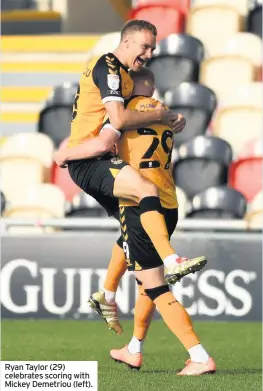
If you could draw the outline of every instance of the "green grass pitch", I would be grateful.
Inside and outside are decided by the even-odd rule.
[[[121,347],[128,342],[132,332],[133,321],[122,322],[125,330],[121,336],[117,336],[108,331],[103,321],[39,320],[3,320],[2,325],[2,360],[21,360],[25,361],[44,360],[56,361],[99,360],[99,391],[168,391],[172,390],[185,391],[262,391],[262,359],[261,324],[253,323],[195,322],[195,328],[203,344],[216,361],[219,369],[215,375],[186,378],[176,377],[176,371],[183,367],[185,359],[189,357],[179,342],[160,320],[152,323],[144,348],[144,364],[140,371],[130,370],[126,366],[116,363],[109,358],[109,349]]]

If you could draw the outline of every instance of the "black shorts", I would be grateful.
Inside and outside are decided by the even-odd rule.
[[[106,155],[104,157],[95,159],[76,160],[74,161],[68,162],[68,171],[73,181],[86,193],[92,196],[107,212],[109,216],[113,216],[118,219],[119,217],[119,200],[113,196],[113,191],[115,178],[121,169],[128,164],[123,161],[119,158]]]
[[[164,264],[152,243],[149,237],[143,228],[140,219],[140,212],[139,207],[134,206],[132,207],[120,207],[120,218],[123,242],[123,247],[126,257],[128,269],[130,271],[144,270],[158,267]],[[164,216],[170,238],[176,227],[178,220],[178,209],[170,209],[162,208],[162,212]],[[121,244],[119,240],[117,244]]]

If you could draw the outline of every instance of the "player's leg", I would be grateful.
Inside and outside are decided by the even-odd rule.
[[[123,198],[135,201],[139,206],[141,213],[140,219],[143,227],[149,236],[161,258],[163,260],[170,256],[174,256],[175,252],[170,243],[166,226],[161,210],[161,205],[157,187],[149,181],[141,176],[139,172],[130,166],[126,166],[119,172],[115,179],[113,191],[114,197]]]
[[[190,318],[184,307],[179,303],[170,291],[163,277],[163,266],[160,267],[136,272],[137,278],[141,280],[145,288],[145,292],[152,301],[158,308],[161,316],[168,327],[180,341],[188,352],[190,356],[190,360],[187,361],[186,366],[179,374],[182,375],[199,375],[207,373],[213,373],[217,370],[214,362],[201,344],[199,339],[195,332]]]
[[[94,309],[105,321],[109,327],[109,329],[114,331],[119,335],[122,331],[122,327],[119,321],[116,307],[115,298],[118,285],[121,278],[127,269],[124,252],[122,250],[122,238],[120,237],[114,247],[108,269],[103,289],[100,291],[92,294],[89,300],[90,304]],[[132,230],[132,234],[139,247],[143,247],[145,243],[142,237],[147,236],[147,247],[152,249],[152,256],[156,258],[156,252],[149,238],[146,234],[141,225],[139,208],[133,207],[135,208],[130,208],[127,222],[124,212],[125,208],[121,208],[121,214],[120,219],[123,235],[126,236],[125,227],[127,223]],[[176,226],[178,218],[178,212],[176,208],[173,211],[169,210],[169,218],[165,218],[169,236],[169,239],[172,234]],[[120,218],[116,210],[116,203],[112,198],[107,201],[107,197],[104,197],[100,202],[106,210],[116,218]],[[197,258],[184,261],[183,263],[178,263],[178,268],[182,268],[181,273],[188,274],[192,268],[183,268],[184,264],[188,265],[195,261]],[[129,248],[126,245],[126,252]],[[135,326],[136,324],[136,315],[135,317]],[[140,313],[138,309],[136,313]]]
[[[145,292],[152,303],[152,307],[156,305],[163,319],[172,332],[173,332],[188,351],[190,355],[191,361],[184,370],[189,374],[197,374],[215,372],[215,365],[213,361],[200,343],[199,339],[195,333],[189,316],[184,308],[171,293],[167,284],[164,279],[163,266],[160,258],[151,244],[148,240],[143,231],[139,231],[137,226],[132,223],[135,218],[136,209],[132,208],[126,208],[127,229],[127,243],[129,250],[126,254],[130,261],[129,270],[135,270],[136,278],[142,282]],[[119,350],[115,349],[110,352],[113,359],[123,362],[133,367],[140,367],[141,363],[137,352],[137,358],[126,347]],[[147,332],[149,326],[147,322],[145,324],[145,331]],[[173,221],[173,211],[171,211],[171,216],[170,221]],[[148,311],[150,320],[152,312]],[[135,357],[137,360],[138,365],[134,365],[136,362]]]
[[[141,282],[137,280],[138,292],[138,297],[136,301],[134,312],[134,328],[133,335],[128,345],[120,349],[112,349],[110,353],[111,357],[117,362],[125,363],[127,365],[132,368],[139,369],[141,368],[143,360],[143,346],[149,327],[151,323],[152,317],[156,307],[152,301],[145,292]]]
[[[172,284],[176,283],[184,276],[188,274],[202,269],[207,262],[206,257],[203,256],[192,259],[183,258],[178,256],[175,252],[170,243],[169,236],[165,220],[162,212],[162,208],[158,194],[158,190],[156,186],[145,178],[141,176],[139,172],[130,166],[124,166],[116,176],[113,189],[113,193],[115,197],[128,199],[136,201],[139,205],[140,213],[140,221],[145,231],[148,235],[155,248],[162,260],[165,266],[165,276],[167,281]]]
[[[127,270],[127,266],[126,261],[125,254],[123,250],[123,241],[121,235],[113,247],[111,259],[108,266],[106,277],[104,283],[105,296],[108,301],[115,301],[116,292],[119,284],[120,280]]]
[[[149,283],[149,286],[155,286],[144,290],[152,304],[149,308],[153,309],[157,306],[162,317],[166,324],[173,333],[180,341],[188,352],[190,357],[186,362],[186,366],[178,375],[184,376],[187,375],[194,375],[211,374],[216,372],[216,366],[214,361],[205,350],[195,332],[190,318],[184,307],[180,304],[169,290],[168,286],[163,279],[163,265],[151,272],[155,269],[147,269],[142,279],[142,271],[136,273],[145,283]],[[110,353],[111,357],[116,361],[124,363],[130,367],[138,369],[142,366],[142,345],[150,324],[146,321],[141,331],[145,331],[145,333],[140,334],[142,339],[133,337],[128,346],[120,349],[113,349]],[[152,316],[152,311],[149,311],[149,322]],[[154,280],[154,284],[149,282]],[[140,311],[141,305],[146,303],[140,303]],[[143,317],[144,318],[146,310]]]
[[[140,219],[143,227],[149,236],[166,267],[166,275],[168,283],[174,283],[187,274],[202,269],[207,262],[205,257],[199,257],[191,260],[183,259],[176,255],[169,241],[169,237],[164,218],[161,212],[161,206],[156,186],[142,177],[140,173],[124,162],[121,159],[104,156],[100,160],[96,159],[82,160],[68,163],[68,168],[70,175],[73,180],[82,190],[91,195],[104,207],[103,200],[104,196],[109,199],[114,197],[125,198],[138,201],[140,208]]]
[[[138,292],[138,296],[136,302],[134,310],[134,326],[133,337],[129,345],[128,344],[128,349],[130,353],[142,352],[142,346],[147,334],[156,307],[147,295],[141,282],[136,278]]]
[[[119,321],[117,311],[117,307],[115,299],[118,286],[121,279],[127,269],[126,260],[124,252],[122,248],[122,238],[120,237],[113,247],[112,254],[103,288],[99,291],[92,294],[89,299],[89,303],[92,308],[104,319],[108,326],[110,330],[114,331],[117,335],[122,333],[122,327]]]
[[[111,350],[110,354],[115,361],[122,362],[133,368],[140,369],[142,362],[142,354],[143,346],[152,318],[156,306],[147,295],[141,282],[137,279],[138,294],[134,310],[134,326],[133,335],[128,345],[121,349],[115,349]],[[122,232],[126,239],[126,254],[128,258],[129,270],[133,270],[135,262],[131,261],[132,260],[141,258],[149,260],[155,258],[162,264],[161,260],[150,240],[143,229],[140,219],[140,212],[138,207],[129,207],[127,208],[121,208],[125,210],[121,215],[123,215],[124,219],[121,224],[122,228]],[[168,220],[165,215],[169,239],[175,229],[178,218],[178,211],[176,209],[170,211],[169,215],[170,219]],[[127,225],[128,229],[126,231],[123,229],[123,225]]]
[[[114,244],[103,288],[99,291],[92,294],[88,301],[91,307],[104,319],[110,330],[114,331],[117,335],[122,333],[122,327],[119,321],[117,311],[117,307],[115,299],[118,286],[121,279],[127,269],[126,258],[123,249],[123,240],[121,235],[115,244]],[[119,221],[119,204],[118,199],[108,196],[103,196],[100,194],[94,194],[97,200],[107,212],[111,216],[112,216]]]

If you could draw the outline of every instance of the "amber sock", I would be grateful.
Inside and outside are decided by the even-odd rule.
[[[144,340],[151,322],[154,311],[156,307],[152,300],[147,295],[144,290],[143,285],[138,285],[138,297],[135,305],[134,316],[134,331],[133,336],[140,340]]]
[[[157,288],[149,289],[144,290],[152,300],[157,307],[162,317],[166,324],[170,329],[176,336],[187,350],[192,347],[200,343],[199,339],[193,330],[193,326],[190,318],[184,307],[179,303],[169,290],[168,284]]]
[[[126,271],[127,269],[126,260],[124,252],[122,248],[116,243],[113,248],[112,253],[111,259],[109,264],[104,285],[104,289],[105,291],[116,292],[119,284],[120,280]]]

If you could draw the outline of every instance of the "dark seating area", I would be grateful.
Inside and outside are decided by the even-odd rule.
[[[191,199],[197,194],[212,186],[222,185],[227,184],[228,178],[228,168],[232,158],[232,151],[230,145],[223,140],[215,137],[207,136],[199,136],[180,146],[178,150],[175,151],[174,156],[173,174],[176,185],[183,189],[189,199]]]
[[[202,42],[191,36],[184,34],[172,34],[158,44],[153,57],[148,63],[148,67],[152,70],[155,75],[156,87],[161,94],[163,94],[167,91],[176,88],[183,82],[197,82],[199,75],[199,67],[204,55],[204,48]]]
[[[247,204],[245,197],[242,194],[235,190],[225,186],[214,186],[216,187],[211,187],[195,195],[189,204],[189,206],[186,214],[187,218],[206,219],[243,219],[246,212]]]
[[[35,0],[1,0],[1,11],[21,10],[28,9],[36,9],[37,7],[37,1]]]

